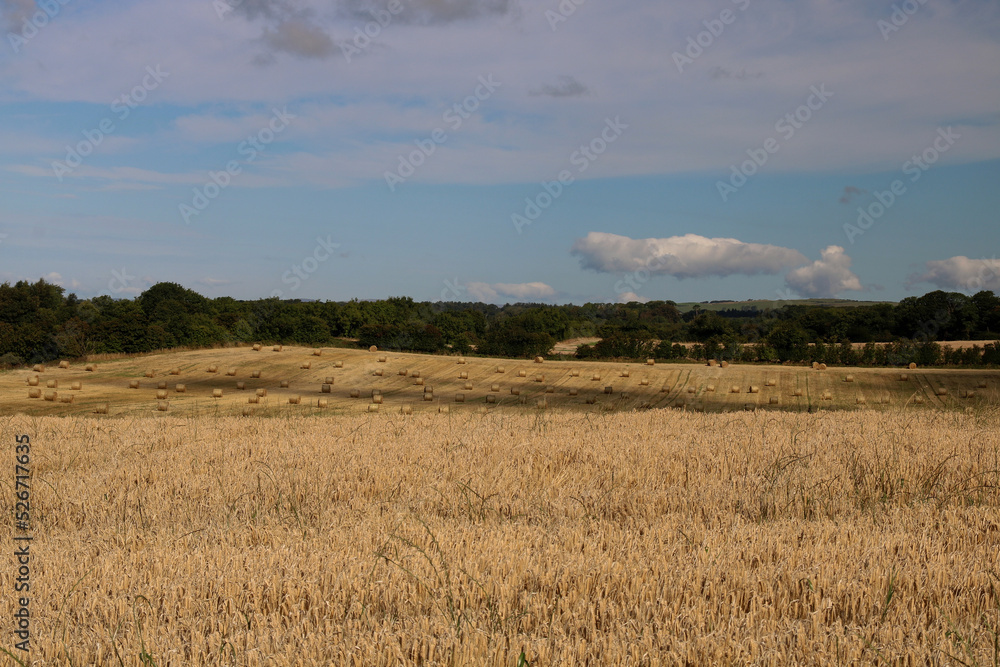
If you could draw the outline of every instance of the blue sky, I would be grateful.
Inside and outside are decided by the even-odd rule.
[[[208,296],[350,299],[407,295],[419,300],[585,302],[821,297],[894,300],[935,289],[1000,291],[1000,6],[993,1],[714,0],[710,1],[494,0],[5,0],[0,53],[0,281],[47,278],[82,296],[133,297],[155,282],[175,281]]]

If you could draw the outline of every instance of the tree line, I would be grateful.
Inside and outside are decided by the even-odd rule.
[[[549,354],[555,342],[573,338],[600,338],[600,342],[580,346],[575,354],[580,358],[623,359],[725,359],[744,362],[797,363],[819,362],[846,365],[897,365],[902,364],[979,366],[1000,364],[1000,342],[959,350],[939,341],[994,340],[1000,338],[1000,299],[990,290],[972,296],[939,290],[891,304],[826,307],[791,305],[765,310],[732,308],[718,312],[697,308],[682,314],[673,301],[619,304],[556,305],[521,303],[498,306],[483,303],[417,302],[407,297],[345,302],[266,299],[245,302],[228,297],[210,299],[175,283],[157,283],[132,300],[105,296],[83,299],[43,280],[0,285],[0,365],[9,366],[106,353],[139,353],[175,347],[203,347],[253,342],[313,345],[353,345],[432,353],[478,354],[518,358]]]

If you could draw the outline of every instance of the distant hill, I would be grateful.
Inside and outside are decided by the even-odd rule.
[[[736,301],[690,302],[677,303],[677,309],[682,313],[689,312],[697,307],[705,311],[746,310],[756,310],[777,309],[788,306],[852,307],[869,306],[880,304],[888,304],[895,305],[897,302],[885,301],[862,301],[832,298],[813,298],[809,299],[787,300],[758,300]]]

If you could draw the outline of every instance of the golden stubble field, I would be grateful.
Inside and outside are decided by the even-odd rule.
[[[349,414],[342,416],[219,417],[166,415],[75,417],[6,416],[1,427],[12,457],[15,434],[32,435],[32,665],[510,665],[523,653],[531,665],[629,665],[996,664],[1000,609],[1000,437],[997,411],[899,410],[697,413],[672,410],[607,413],[556,411]],[[0,567],[2,647],[11,650],[13,558]],[[12,533],[13,459],[3,481],[5,533]]]

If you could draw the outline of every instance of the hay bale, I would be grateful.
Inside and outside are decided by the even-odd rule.
[[[831,391],[829,390],[824,390],[821,396],[822,401],[823,400],[831,400],[833,399],[833,395]]]
[[[463,387],[465,391],[472,391],[473,389],[473,384],[470,382],[465,382]]]
[[[816,370],[819,368],[819,362],[815,361],[813,361],[812,363],[812,367],[815,371]]]
[[[827,365],[824,363],[820,363],[818,367],[818,370],[822,371],[826,371],[827,369]]]
[[[129,388],[132,389],[138,389],[140,385],[139,381],[137,380],[133,380],[129,381]]]
[[[281,345],[276,345],[272,347],[273,352],[282,352],[283,350],[283,346]]]
[[[848,375],[844,377],[844,382],[849,383],[853,383],[854,381],[854,376],[852,375]]]
[[[291,405],[299,405],[301,402],[301,397],[299,396],[293,396],[288,398],[288,403]]]
[[[613,394],[613,387],[611,386],[605,386],[604,389],[604,394]]]
[[[909,376],[905,373],[900,373],[897,380],[905,382],[909,380]]]
[[[327,394],[332,393],[332,386],[333,385],[324,383],[321,387],[321,393],[323,393]]]
[[[979,389],[984,389],[988,388],[988,384],[987,380],[980,380],[977,385]]]
[[[518,377],[524,378],[525,376],[526,378],[526,371],[524,370],[519,370],[518,373]]]
[[[371,396],[373,397],[377,396],[381,396],[382,394],[381,390],[377,389],[373,389],[371,392]]]
[[[651,366],[655,365],[655,359],[650,358],[646,360],[646,364],[647,366]]]
[[[516,387],[511,387],[510,390],[511,395],[517,396],[520,395],[520,389]]]
[[[409,372],[408,369],[401,369],[397,372],[399,376],[404,377],[408,376]]]
[[[380,404],[370,404],[367,410],[369,413],[373,413],[378,412],[380,408]]]
[[[323,349],[314,349],[312,353],[314,357],[315,356],[322,356],[323,351],[321,350]]]
[[[157,383],[157,389],[167,389],[168,383],[165,381],[161,381]]]
[[[237,368],[231,368],[227,370],[226,375],[231,377],[235,377],[237,374]]]
[[[240,391],[242,391],[246,389],[246,383],[243,381],[238,381],[236,384],[236,389]]]
[[[31,388],[28,393],[28,397],[34,399],[41,397],[42,393],[41,388]]]
[[[545,393],[550,394],[556,393],[555,392],[555,387],[551,385],[548,385],[545,390]]]
[[[765,386],[772,387],[776,386],[777,384],[777,380],[773,378],[767,378],[765,382]]]
[[[169,370],[169,375],[174,376],[179,376],[181,372],[179,368],[174,368]]]
[[[691,385],[689,385],[686,389],[686,393],[692,394],[696,393],[697,390],[695,386]]]
[[[350,392],[350,397],[353,398],[360,398],[360,390],[358,389],[352,389]]]
[[[259,388],[255,391],[255,395],[258,397],[266,397],[267,395],[267,389],[265,388]]]
[[[593,405],[597,403],[597,398],[596,396],[592,396],[587,398],[585,402],[589,405]]]
[[[262,345],[258,343],[257,343],[252,346],[253,351],[258,351],[258,352],[262,350]]]
[[[279,383],[279,388],[289,388],[290,386],[290,381],[288,380],[281,380]]]
[[[974,398],[975,394],[974,390],[962,390],[960,393],[960,397],[964,399],[969,399]]]
[[[580,375],[580,370],[578,369],[571,369],[570,374],[571,377],[579,377]]]
[[[167,399],[169,393],[165,390],[157,390],[156,394],[156,398],[162,400]]]
[[[248,397],[248,403],[251,404],[259,404],[260,402],[260,398],[262,397],[255,395]]]
[[[718,365],[718,363],[716,359],[709,359],[707,362],[707,366],[712,367],[714,367]]]
[[[27,382],[28,386],[38,386],[39,384],[39,380],[38,376],[32,376],[28,378]]]
[[[544,358],[541,356],[536,356],[534,362],[538,364],[540,364],[544,362]]]
[[[369,347],[369,352],[373,352],[372,353],[379,351],[378,350],[377,346],[373,345]]]
[[[58,380],[53,379],[46,381],[46,387],[51,389],[58,388]]]
[[[96,405],[93,413],[98,414],[103,414],[105,415],[109,414],[109,404],[105,403]]]
[[[253,412],[252,408],[248,407],[244,407],[241,411],[242,416],[247,417],[252,416]]]
[[[421,376],[421,372],[419,371],[414,371],[409,375],[413,378],[420,378]]]
[[[666,385],[665,385],[661,387],[660,392],[663,393],[667,393],[670,391],[670,387],[669,387]]]
[[[796,388],[793,392],[793,396],[800,397],[804,396],[804,390],[800,388]]]
[[[89,364],[85,366],[85,372],[95,372],[97,367],[93,364]]]
[[[769,404],[774,405],[780,404],[779,403],[779,398],[776,396],[771,396],[769,399]]]
[[[310,370],[312,365],[311,361],[305,361],[307,362],[303,362],[300,366],[300,369],[305,370]]]
[[[736,394],[740,393],[740,387],[736,385],[732,385],[730,389],[730,393]]]
[[[752,403],[745,403],[744,406],[744,411],[754,412],[757,408],[756,404]]]
[[[486,398],[486,402],[489,404],[495,404],[496,402],[496,396],[494,395],[487,395]]]
[[[448,414],[450,411],[450,407],[447,405],[441,405],[438,409],[438,413],[441,414]]]
[[[570,388],[568,392],[569,396],[574,397],[578,396],[578,389],[574,388]]]
[[[433,393],[424,393],[423,396],[423,401],[428,402],[433,401],[434,398]]]
[[[373,375],[379,377],[383,377],[384,373],[382,369],[378,369],[373,372]]]
[[[50,392],[45,392],[44,397],[45,401],[53,402],[57,401],[58,397],[58,393],[54,391]]]
[[[460,403],[464,403],[465,401],[465,395],[461,393],[459,393],[455,395],[455,402]]]
[[[500,392],[500,385],[498,384],[492,384],[490,388],[490,391],[496,393],[496,392]]]
[[[460,371],[458,378],[464,380],[468,379],[468,372],[464,371],[462,371],[461,373]]]
[[[334,363],[334,367],[339,369],[344,367],[344,362],[339,360]]]
[[[169,401],[157,401],[157,410],[161,412],[165,412],[169,410]]]
[[[432,393],[433,393],[433,388],[430,386],[425,386],[423,391],[424,391],[425,394]]]
[[[326,376],[323,383],[326,384],[331,385],[335,384],[335,378],[332,376]]]
[[[388,358],[387,357],[386,355],[383,355],[378,358],[378,362],[381,363],[387,363]]]
[[[536,407],[539,409],[546,409],[548,406],[547,400],[545,398],[541,398],[536,401]]]
[[[753,394],[758,394],[760,390],[759,386],[753,385],[752,385],[748,387],[748,393]]]
[[[208,367],[207,372],[210,373],[217,373],[218,371],[218,366],[213,364]]]
[[[714,393],[716,391],[716,387],[714,384],[710,384],[706,386],[706,392],[710,393]]]
[[[544,382],[545,380],[545,376],[541,374],[535,376],[535,382],[540,383]]]
[[[624,370],[620,372],[620,377],[625,378],[629,378],[630,376],[630,371],[628,370]]]
[[[215,388],[212,392],[212,396],[217,399],[222,397],[223,395],[223,390],[219,388]]]
[[[40,364],[37,364],[33,366],[33,372],[37,373],[41,373],[45,370],[44,366]]]
[[[413,409],[411,405],[403,405],[400,409],[400,413],[404,415],[412,415],[413,413]]]
[[[417,378],[414,382],[415,386],[423,386],[425,382],[426,381],[422,378]]]
[[[501,374],[505,373],[505,367],[503,366],[497,366],[495,370],[497,374]]]
[[[650,383],[648,378],[642,378],[640,381],[640,386],[648,386]]]
[[[909,370],[916,370],[917,366],[918,365],[914,362],[911,362],[908,366]]]
[[[924,404],[925,400],[923,396],[916,396],[914,399],[914,403],[917,404]]]
[[[856,404],[866,404],[866,397],[860,395],[856,397]]]
[[[58,367],[60,369],[69,369],[70,367],[70,362],[67,360],[63,360],[59,362]]]
[[[186,385],[182,384],[177,384],[175,387],[175,392],[178,393],[185,393],[186,391]]]
[[[938,396],[947,396],[948,394],[948,389],[944,387],[937,387],[935,390],[935,394]]]
[[[729,364],[730,363],[726,361],[722,361],[720,364],[720,367],[723,368],[728,368]]]
[[[79,381],[75,381],[71,383],[71,390],[75,390],[77,391],[82,389],[82,383]]]
[[[458,364],[466,364],[466,359],[463,357],[459,357],[457,361]]]
[[[600,381],[601,379],[601,375],[596,373],[592,375],[592,381]]]
[[[152,371],[146,371],[144,375],[144,376],[148,378],[152,378],[155,377],[155,371],[150,370]]]

